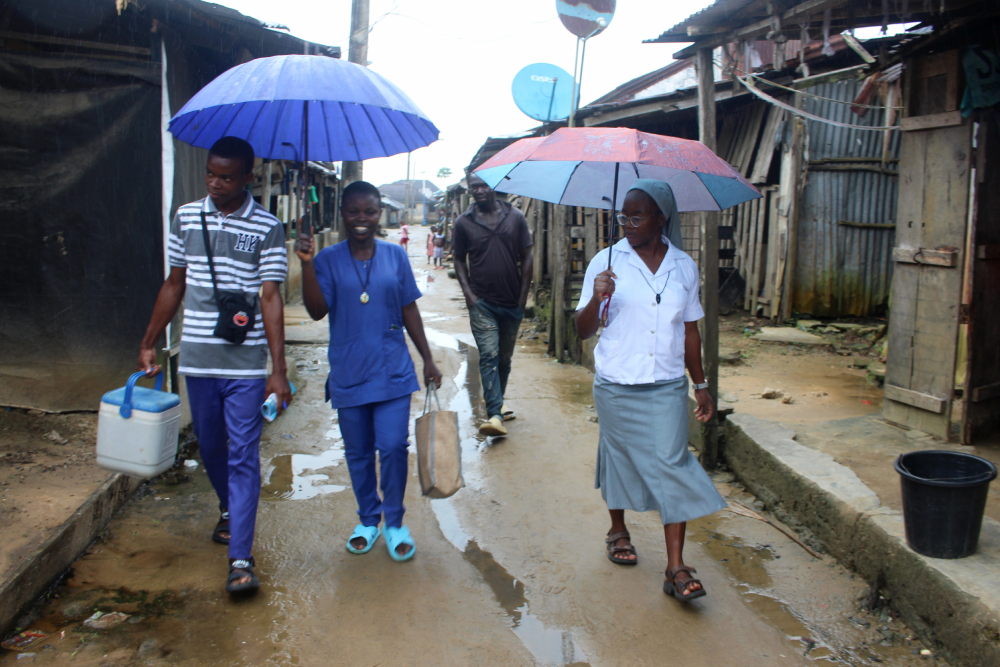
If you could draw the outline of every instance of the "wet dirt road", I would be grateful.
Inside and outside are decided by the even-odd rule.
[[[180,477],[154,482],[148,494],[130,505],[55,591],[32,628],[52,634],[31,649],[35,665],[664,665],[756,667],[826,662],[855,665],[927,665],[909,631],[888,613],[858,611],[868,587],[827,558],[817,560],[769,525],[724,511],[688,525],[687,561],[698,569],[710,595],[684,607],[661,591],[665,554],[657,515],[628,515],[641,563],[629,568],[612,565],[603,554],[608,515],[593,482],[597,427],[591,420],[590,374],[582,368],[551,363],[538,343],[518,344],[506,402],[518,412],[508,437],[489,441],[476,434],[476,420],[482,418],[476,356],[457,284],[441,271],[424,271],[422,256],[413,258],[425,296],[419,301],[438,365],[446,375],[441,401],[459,414],[467,488],[448,500],[421,499],[412,459],[406,519],[419,549],[411,563],[391,561],[381,539],[365,557],[348,554],[343,544],[358,520],[335,415],[323,401],[325,346],[305,343],[288,347],[303,385],[291,409],[265,429],[262,445],[263,487],[255,552],[264,589],[251,600],[230,600],[224,592],[226,550],[208,539],[217,516],[214,495],[195,456]],[[129,618],[109,629],[91,629],[82,622],[96,611],[125,613]],[[745,492],[720,481],[722,494],[752,504]],[[412,417],[419,416],[424,396],[413,395]],[[14,664],[16,654],[4,652],[0,664]]]

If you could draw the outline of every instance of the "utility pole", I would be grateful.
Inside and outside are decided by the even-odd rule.
[[[701,463],[708,471],[715,468],[718,456],[719,426],[718,413],[719,319],[718,295],[719,291],[719,253],[718,212],[704,212],[702,216],[703,224],[703,243],[702,265],[704,273],[704,288],[703,292],[704,310],[703,355],[704,369],[714,407],[713,416],[703,427],[703,448],[701,454]],[[696,57],[696,66],[698,81],[699,121],[699,140],[712,151],[716,153],[716,109],[713,48],[699,48]]]
[[[350,62],[366,66],[368,61],[367,53],[368,47],[369,9],[369,0],[352,0],[351,29],[348,58]],[[363,179],[363,163],[359,161],[344,161],[342,171],[342,181],[344,185]]]
[[[407,164],[405,186],[404,209],[403,219],[408,223],[410,214],[409,207],[410,209],[410,198],[411,176],[411,153],[407,152]]]

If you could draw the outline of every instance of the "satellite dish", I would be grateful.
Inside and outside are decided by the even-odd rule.
[[[559,17],[565,28],[575,35],[582,38],[588,38],[600,33],[609,25],[614,15],[616,7],[616,0],[556,0],[556,6]]]
[[[512,82],[511,90],[516,105],[524,113],[535,120],[544,121],[567,118],[570,112],[573,86],[573,80],[570,74],[558,66],[546,63],[536,63],[525,67],[516,74]]]

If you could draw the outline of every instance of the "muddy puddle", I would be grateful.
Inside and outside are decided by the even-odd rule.
[[[854,583],[854,575],[835,575],[841,568],[828,557],[818,560],[809,556],[777,531],[759,522],[724,511],[689,523],[688,539],[699,544],[718,562],[722,564],[733,585],[740,591],[743,602],[770,625],[782,633],[788,651],[816,663],[859,666],[927,664],[920,652],[924,647],[904,624],[886,609],[872,613],[859,609],[857,595],[845,599],[842,594],[846,584]],[[854,585],[855,592],[863,592],[865,587]],[[782,557],[791,563],[782,567]],[[808,617],[796,610],[807,610]]]

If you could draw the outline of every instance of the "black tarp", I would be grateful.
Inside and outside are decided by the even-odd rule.
[[[0,54],[0,404],[63,411],[95,408],[102,392],[115,387],[134,365],[138,347],[163,278],[163,246],[160,113],[160,66],[155,62],[51,55]]]

